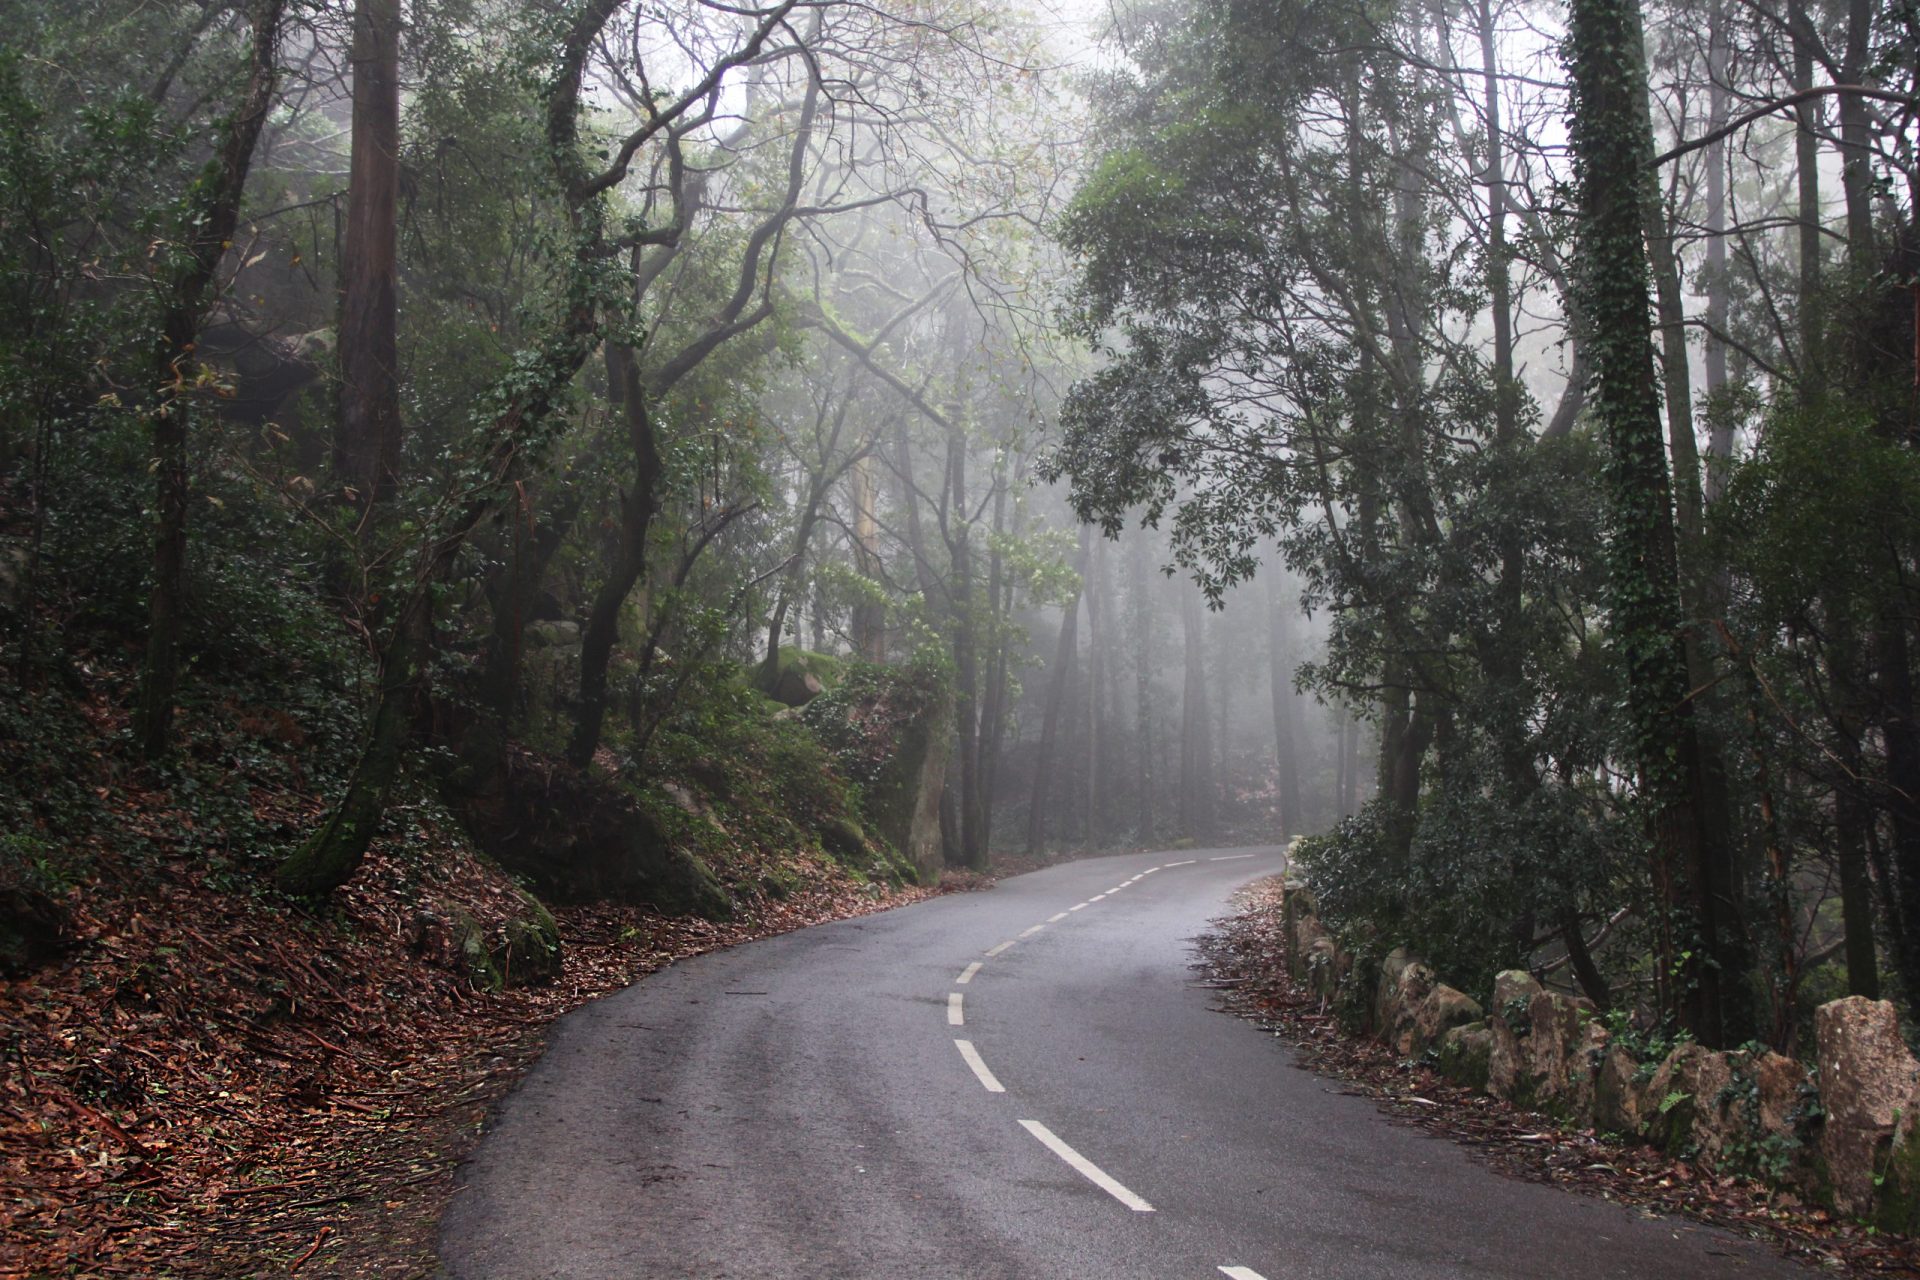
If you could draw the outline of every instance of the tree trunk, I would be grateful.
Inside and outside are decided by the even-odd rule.
[[[1627,700],[1640,786],[1650,818],[1654,886],[1660,898],[1656,959],[1659,1006],[1712,1048],[1729,1042],[1723,982],[1738,982],[1740,969],[1719,964],[1723,945],[1716,911],[1719,897],[1699,809],[1701,762],[1681,634],[1680,588],[1672,500],[1648,316],[1649,273],[1644,238],[1654,223],[1648,161],[1653,153],[1637,0],[1572,0],[1565,55],[1575,88],[1570,134],[1580,173],[1578,266],[1594,362],[1593,407],[1608,446],[1610,630],[1628,680]]]
[[[281,864],[274,875],[280,888],[297,896],[320,898],[347,882],[357,870],[381,820],[412,734],[427,659],[431,650],[432,590],[415,591],[403,604],[381,659],[380,694],[363,749],[345,797],[329,811],[320,829]]]
[[[351,49],[352,83],[351,159],[346,223],[342,246],[339,336],[340,397],[335,447],[335,471],[363,507],[382,500],[396,484],[400,469],[401,425],[397,373],[396,250],[400,103],[399,88],[400,0],[357,0]]]
[[[249,82],[225,127],[217,152],[183,200],[178,235],[185,257],[168,279],[159,336],[153,349],[155,398],[151,411],[156,522],[149,601],[148,634],[135,716],[135,734],[144,758],[157,759],[170,748],[179,681],[190,483],[189,441],[190,399],[196,379],[196,348],[215,276],[233,238],[255,149],[273,101],[278,77],[277,50],[285,0],[258,0],[248,8],[251,26]]]
[[[1204,610],[1198,588],[1188,581],[1180,585],[1184,654],[1179,815],[1182,833],[1203,841],[1214,833],[1212,745],[1205,665]]]
[[[1103,750],[1107,722],[1106,709],[1110,667],[1107,651],[1107,629],[1102,569],[1103,563],[1103,540],[1096,538],[1090,542],[1086,578],[1083,588],[1088,623],[1087,674],[1086,845],[1089,850],[1101,848],[1106,835],[1105,800],[1102,785]]]
[[[1151,568],[1148,562],[1148,535],[1144,527],[1136,532],[1131,547],[1131,581],[1130,599],[1133,615],[1136,715],[1137,785],[1137,838],[1145,845],[1155,841],[1157,828],[1154,795],[1152,688],[1153,675],[1152,646]]]
[[[1077,566],[1083,586],[1069,598],[1064,606],[1053,659],[1048,668],[1050,680],[1033,776],[1033,787],[1028,816],[1027,849],[1029,856],[1038,856],[1045,847],[1047,809],[1067,691],[1072,681],[1077,645],[1077,623],[1080,600],[1084,587],[1092,536],[1092,526],[1082,526]]]
[[[1796,107],[1795,149],[1797,184],[1798,314],[1800,334],[1799,373],[1803,397],[1816,397],[1824,386],[1825,354],[1822,278],[1822,218],[1819,169],[1819,132],[1822,126],[1822,103],[1813,98]],[[1814,87],[1814,29],[1804,4],[1797,0],[1789,6],[1789,22],[1794,38],[1792,89],[1803,92]]]
[[[876,451],[869,447],[853,468],[854,548],[856,568],[872,593],[881,589],[882,573],[877,516]],[[865,661],[880,663],[886,661],[885,606],[879,600],[863,596],[853,609],[852,627],[855,652]]]
[[[1302,809],[1297,740],[1297,701],[1292,685],[1292,665],[1289,647],[1290,612],[1279,572],[1272,570],[1267,578],[1271,619],[1269,635],[1271,696],[1276,748],[1276,775],[1279,797],[1279,825],[1281,840],[1305,833],[1306,826]]]
[[[619,613],[645,569],[647,536],[659,504],[658,489],[665,473],[635,351],[623,348],[619,360],[624,415],[635,458],[630,490],[622,495],[620,521],[605,580],[594,596],[583,633],[576,722],[566,758],[576,769],[589,765],[599,746],[610,696],[607,685],[612,652],[618,640]]]

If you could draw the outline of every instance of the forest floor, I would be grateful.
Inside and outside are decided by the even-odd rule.
[[[747,849],[739,866],[715,868],[734,888],[736,917],[725,924],[603,904],[555,910],[563,945],[559,973],[539,985],[476,986],[474,964],[451,942],[453,922],[468,916],[493,936],[528,908],[517,883],[475,852],[440,806],[422,795],[396,802],[366,864],[325,909],[314,912],[266,888],[277,853],[320,817],[323,787],[304,778],[298,736],[275,743],[272,718],[220,706],[189,720],[178,763],[157,771],[128,760],[124,690],[107,678],[46,700],[51,719],[0,724],[0,775],[38,820],[7,832],[0,908],[52,903],[61,920],[60,954],[23,975],[0,977],[0,1280],[70,1277],[425,1277],[435,1270],[435,1227],[463,1159],[496,1103],[540,1051],[547,1026],[565,1012],[683,958],[797,928],[901,905],[942,890],[886,887],[806,849]],[[984,887],[991,877],[960,877],[946,888]]]
[[[562,972],[546,985],[487,992],[415,950],[413,916],[460,907],[481,918],[513,885],[456,841],[376,855],[328,917],[301,916],[270,900],[225,892],[188,864],[107,868],[99,881],[69,895],[78,947],[67,963],[0,987],[7,1064],[0,1082],[0,1276],[428,1276],[434,1268],[434,1229],[461,1160],[496,1102],[541,1049],[545,1026],[570,1009],[685,957],[816,923],[891,907],[929,895],[930,889],[876,890],[821,860],[804,887],[783,901],[759,904],[732,923],[663,918],[638,908],[584,907],[556,911],[564,942]]]
[[[1642,1145],[1610,1141],[1590,1129],[1571,1130],[1481,1092],[1455,1085],[1422,1063],[1404,1060],[1382,1042],[1346,1033],[1317,1000],[1286,973],[1280,882],[1276,877],[1250,886],[1237,897],[1234,910],[1201,943],[1202,968],[1223,998],[1227,1011],[1254,1022],[1294,1047],[1301,1067],[1342,1082],[1353,1095],[1373,1099],[1393,1122],[1414,1126],[1464,1145],[1500,1173],[1626,1204],[1650,1213],[1677,1214],[1772,1243],[1789,1256],[1849,1274],[1868,1276],[1920,1276],[1920,1242],[1884,1236],[1745,1177],[1714,1173]]]

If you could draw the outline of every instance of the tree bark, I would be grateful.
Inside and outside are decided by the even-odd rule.
[[[357,0],[350,57],[353,74],[350,172],[346,223],[342,244],[339,338],[340,392],[335,448],[335,471],[363,507],[383,500],[399,478],[402,431],[398,392],[396,251],[400,124],[399,65],[401,17],[399,0]]]
[[[1179,816],[1183,834],[1202,840],[1213,836],[1215,823],[1211,725],[1208,704],[1205,663],[1204,610],[1198,588],[1188,581],[1180,586],[1184,655]]]
[[[234,236],[254,154],[279,82],[277,52],[285,0],[258,0],[248,8],[251,30],[248,82],[224,128],[217,152],[183,198],[177,232],[179,264],[169,273],[159,334],[153,348],[155,399],[150,412],[156,519],[148,609],[148,634],[135,715],[135,734],[144,758],[157,759],[170,749],[180,674],[190,487],[189,430],[198,364],[194,353],[209,305],[209,290]]]
[[[1275,739],[1280,834],[1282,841],[1305,832],[1306,826],[1302,809],[1297,738],[1297,701],[1292,685],[1292,665],[1289,647],[1290,613],[1279,573],[1271,570],[1268,580],[1270,614],[1269,645],[1271,697]]]
[[[1700,755],[1681,634],[1680,588],[1672,500],[1648,316],[1649,273],[1644,238],[1654,224],[1648,163],[1653,153],[1640,18],[1636,0],[1572,0],[1565,55],[1575,88],[1570,134],[1579,171],[1579,273],[1591,338],[1593,408],[1608,449],[1610,635],[1626,670],[1629,718],[1653,847],[1652,878],[1660,901],[1656,960],[1659,1005],[1710,1047],[1728,1043],[1724,981],[1737,981],[1740,970],[1720,965],[1719,891],[1699,812]]]
[[[637,352],[625,347],[619,356],[622,409],[635,462],[629,489],[621,495],[620,518],[605,577],[594,596],[583,632],[578,711],[566,758],[576,769],[588,766],[598,748],[609,702],[608,673],[612,651],[618,640],[619,615],[646,566],[646,540],[659,506],[659,486],[664,476],[664,463],[639,369]]]
[[[1033,790],[1028,814],[1027,853],[1037,857],[1045,847],[1046,817],[1066,695],[1072,681],[1077,645],[1077,619],[1091,545],[1092,526],[1082,526],[1077,567],[1083,586],[1071,595],[1064,606],[1053,659],[1048,669],[1050,678],[1033,778]]]

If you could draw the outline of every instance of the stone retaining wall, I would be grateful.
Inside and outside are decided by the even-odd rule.
[[[1773,1052],[1716,1051],[1685,1042],[1658,1059],[1645,1059],[1629,1044],[1615,1040],[1589,1000],[1545,989],[1528,973],[1511,969],[1496,976],[1491,1010],[1443,982],[1421,961],[1398,948],[1375,966],[1356,964],[1321,923],[1310,889],[1293,879],[1285,884],[1283,917],[1288,970],[1328,1007],[1341,1009],[1351,1031],[1381,1039],[1406,1059],[1429,1059],[1445,1077],[1565,1122],[1645,1142],[1710,1169],[1753,1175],[1894,1233],[1920,1232],[1920,1064],[1906,1047],[1892,1003],[1850,996],[1818,1008],[1814,1068]]]

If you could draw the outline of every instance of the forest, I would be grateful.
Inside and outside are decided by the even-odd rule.
[[[611,941],[788,927],[1098,850],[1284,845],[1330,926],[1363,954],[1405,944],[1482,1001],[1501,970],[1526,969],[1639,1035],[1805,1053],[1816,1005],[1852,994],[1920,1013],[1920,8],[1886,0],[5,0],[0,101],[0,986],[10,1025],[0,1157],[23,1186],[0,1249],[89,1266],[85,1205],[134,1175],[141,1247],[171,1250],[190,1185],[222,1161],[192,1117],[243,1091],[227,1135],[290,1131],[407,1012],[356,1024],[385,973],[456,1024],[473,996],[550,982]],[[300,1044],[242,1061],[232,1041]]]

